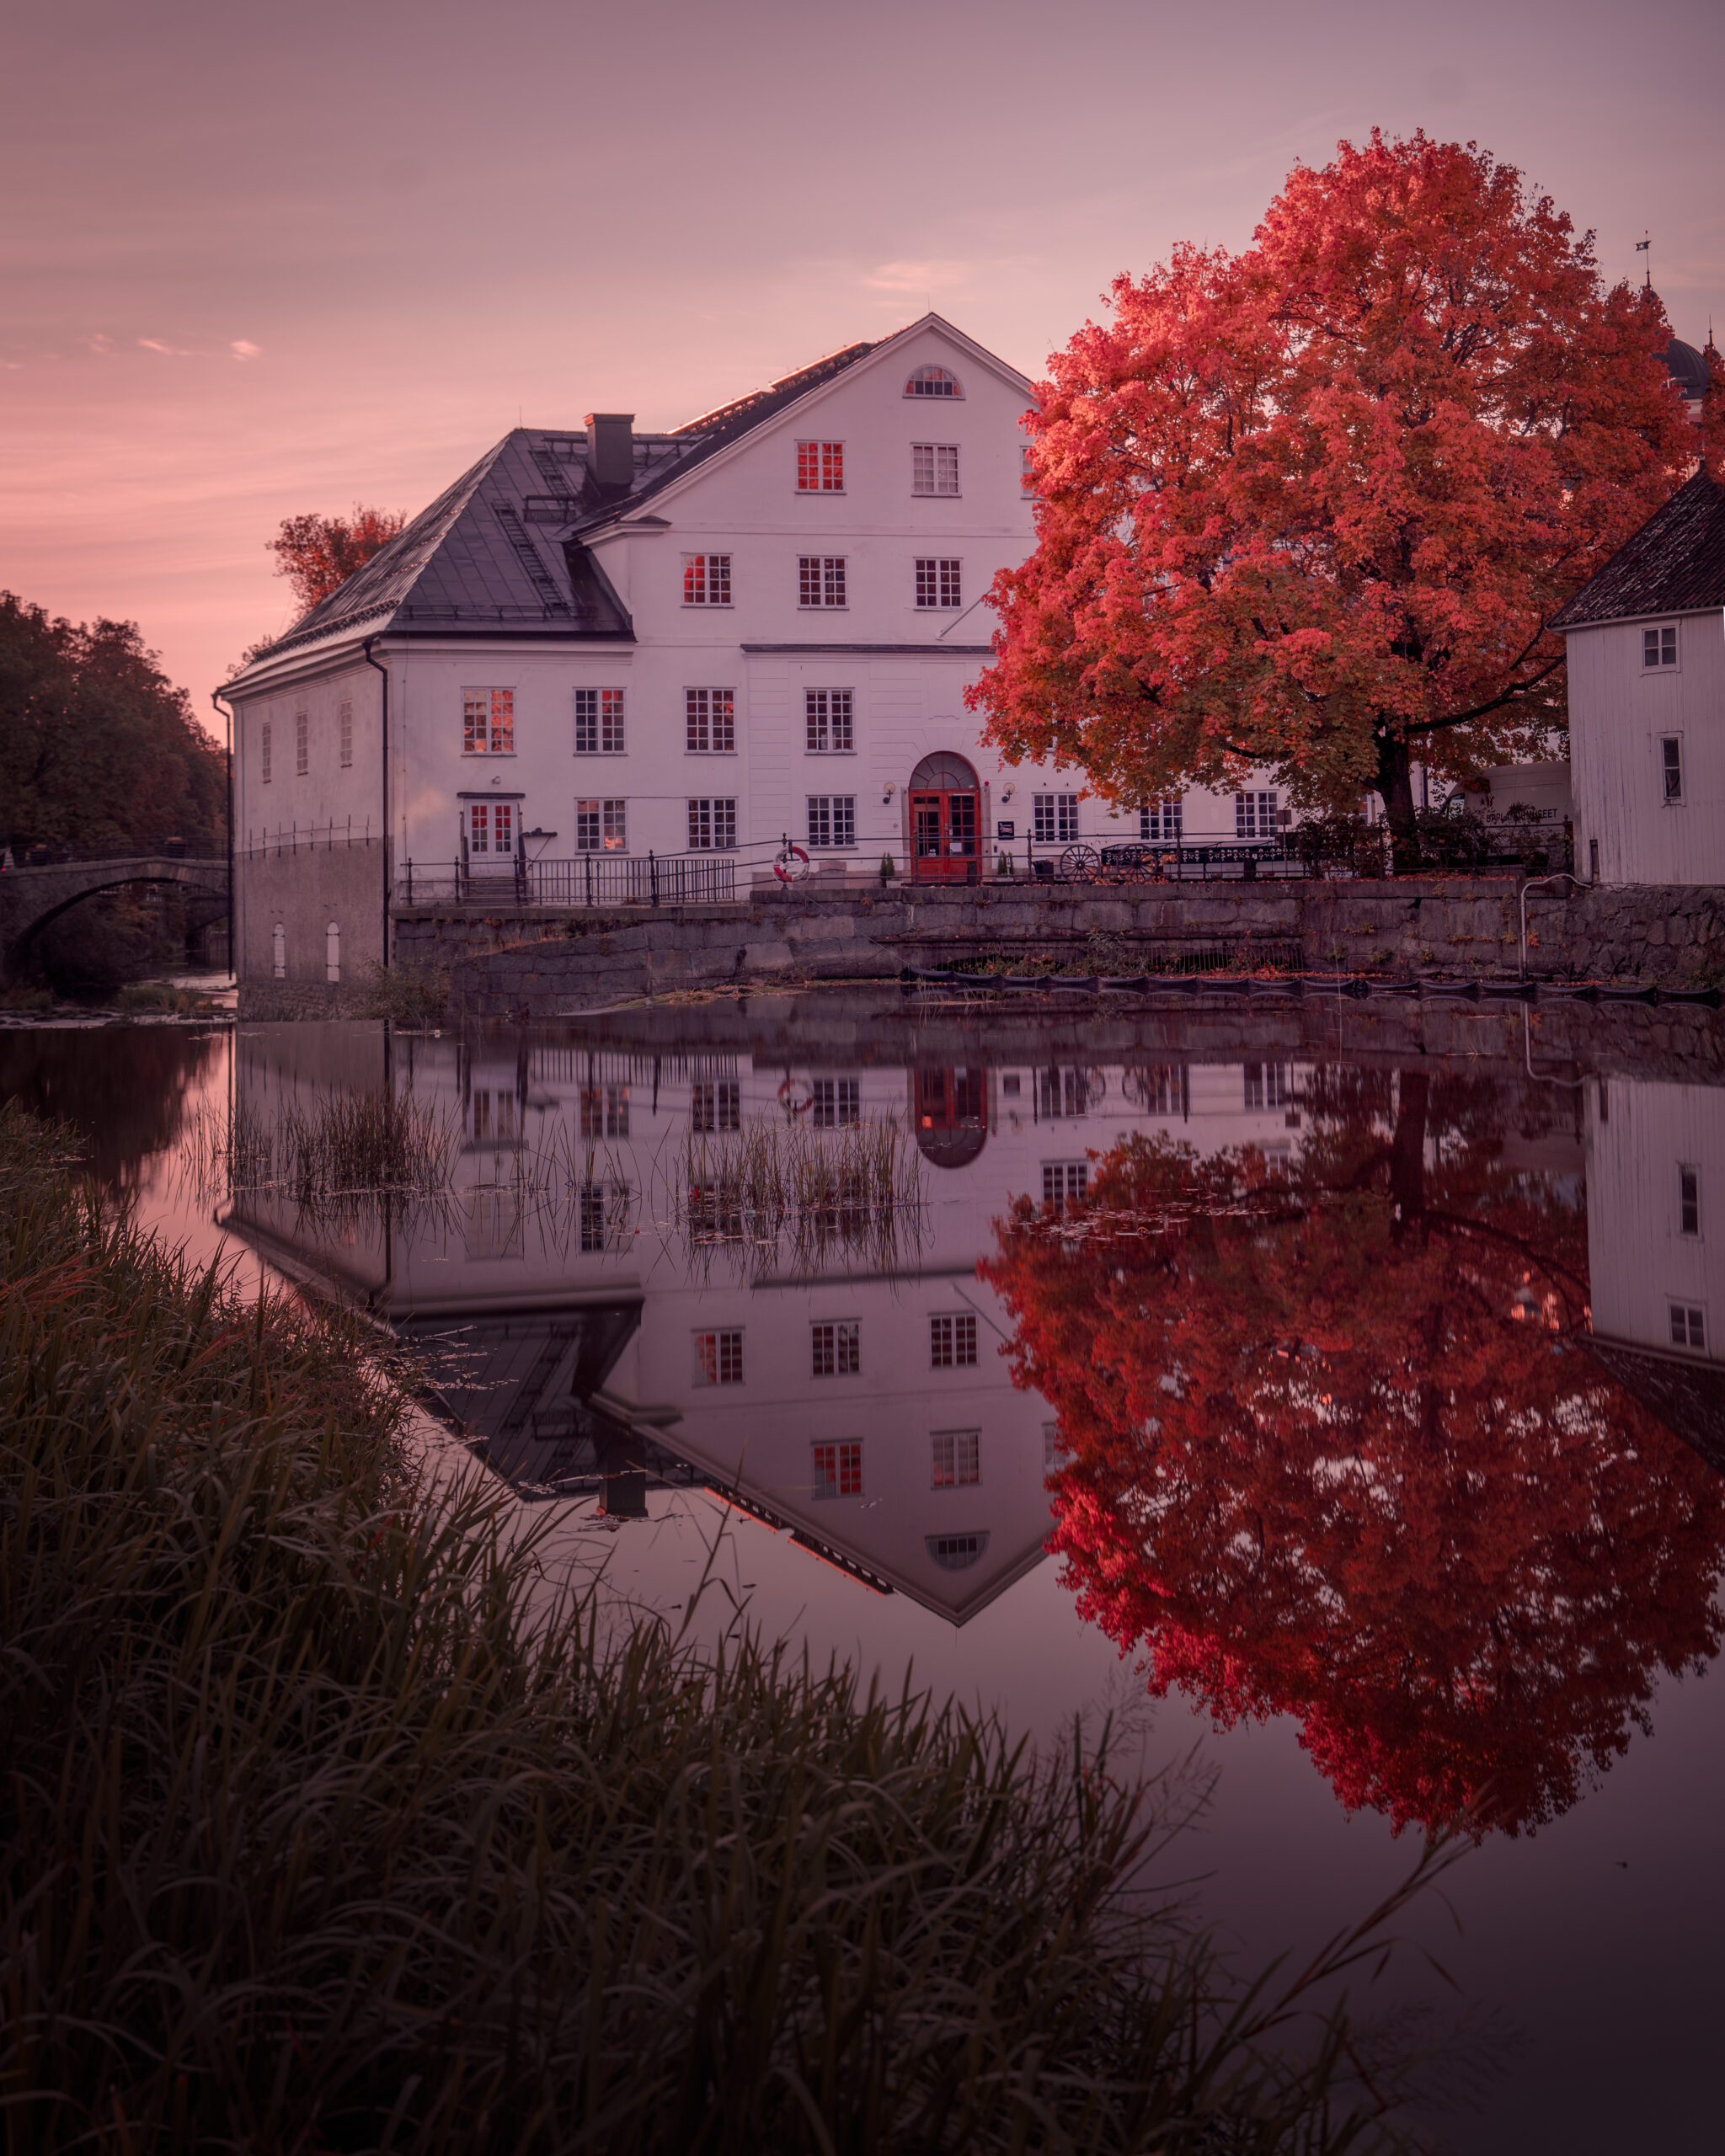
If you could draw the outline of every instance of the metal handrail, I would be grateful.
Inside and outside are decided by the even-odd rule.
[[[1527,926],[1526,905],[1528,890],[1536,886],[1567,880],[1583,889],[1581,880],[1569,869],[1529,880],[1523,884],[1519,897],[1520,930],[1519,937],[1519,976],[1525,979],[1526,974],[1526,942]]]

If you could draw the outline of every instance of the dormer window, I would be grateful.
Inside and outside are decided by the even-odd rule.
[[[1644,670],[1676,667],[1678,661],[1677,627],[1674,622],[1646,628],[1642,631],[1643,646],[1642,666]]]
[[[957,398],[962,397],[963,392],[955,377],[943,367],[931,366],[916,369],[907,380],[904,393],[907,398]]]

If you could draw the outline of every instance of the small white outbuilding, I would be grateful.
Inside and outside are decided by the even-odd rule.
[[[1701,471],[1690,478],[1554,618],[1552,626],[1566,635],[1573,800],[1578,873],[1605,885],[1725,885],[1725,487]]]

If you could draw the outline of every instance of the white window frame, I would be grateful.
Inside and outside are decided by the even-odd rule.
[[[798,558],[798,604],[799,611],[842,611],[847,608],[847,557],[800,554]]]
[[[1685,1297],[1668,1297],[1668,1320],[1671,1346],[1689,1351],[1707,1353],[1709,1331],[1706,1321],[1705,1305],[1695,1302]],[[1680,1322],[1683,1335],[1680,1337]]]
[[[950,370],[935,364],[929,364],[915,369],[906,381],[903,395],[908,401],[962,401],[964,394],[961,382]]]
[[[860,1079],[852,1075],[811,1076],[810,1128],[842,1128],[861,1123]]]
[[[462,702],[462,753],[463,756],[515,755],[515,717],[513,686],[463,686],[461,692]],[[501,734],[504,745],[496,745]]]
[[[1079,838],[1079,796],[1072,793],[1043,793],[1033,794],[1032,804],[1033,843],[1046,845],[1065,845],[1076,842]]]
[[[962,611],[963,558],[949,557],[914,557],[913,596],[916,611]]]
[[[848,851],[856,847],[856,796],[835,794],[806,797],[807,845],[813,851]]]
[[[1662,785],[1662,804],[1667,807],[1684,806],[1685,797],[1684,781],[1684,736],[1681,731],[1656,736]]]
[[[844,442],[814,439],[798,439],[796,443],[796,491],[799,494],[833,494],[845,493]]]
[[[295,713],[295,739],[296,775],[299,776],[309,776],[309,712],[302,709]]]
[[[1236,842],[1274,838],[1278,834],[1280,803],[1278,790],[1242,789],[1234,795]]]
[[[811,1440],[811,1486],[814,1497],[820,1500],[836,1499],[841,1497],[861,1497],[864,1491],[862,1449],[864,1441],[860,1438]],[[846,1469],[854,1469],[855,1486],[848,1490],[844,1487]]]
[[[266,719],[261,723],[259,750],[260,771],[260,783],[266,786],[273,782],[273,721]]]
[[[352,699],[342,699],[338,707],[339,735],[339,759],[341,768],[351,768],[354,761],[354,718]]]
[[[912,497],[921,499],[956,499],[961,497],[959,445],[952,443],[912,442]]]
[[[689,852],[734,852],[737,848],[737,798],[734,797],[686,797]]]
[[[732,604],[732,556],[729,553],[686,553],[682,558],[683,583],[683,606],[689,607],[729,607]]]
[[[1668,675],[1680,672],[1681,643],[1678,622],[1643,624],[1641,630],[1642,645],[1641,670],[1646,675]],[[1669,659],[1663,654],[1668,647],[1671,654]],[[1651,642],[1653,655],[1649,659],[1648,648]]]
[[[729,687],[685,687],[686,755],[734,755],[735,751],[735,690]]]
[[[848,755],[855,754],[854,691],[849,688],[804,688],[805,754]]]
[[[1042,1202],[1045,1204],[1058,1203],[1063,1208],[1075,1200],[1084,1202],[1088,1197],[1088,1161],[1047,1161],[1040,1163],[1042,1182]]]
[[[978,1369],[980,1349],[976,1314],[972,1310],[932,1312],[929,1315],[930,1369]]]
[[[741,1129],[740,1081],[733,1077],[692,1081],[691,1094],[691,1129],[698,1134],[737,1133]]]
[[[1140,808],[1140,839],[1146,842],[1180,844],[1183,839],[1183,801],[1182,796],[1173,795],[1162,798]]]
[[[603,755],[620,755],[627,753],[627,691],[621,686],[582,686],[574,690],[574,753],[579,756]]]
[[[489,863],[502,859],[514,860],[521,830],[521,803],[518,799],[470,800],[464,805],[469,859],[483,856]],[[504,836],[503,826],[508,826],[506,844],[494,843]],[[483,820],[483,834],[476,825],[476,819]]]

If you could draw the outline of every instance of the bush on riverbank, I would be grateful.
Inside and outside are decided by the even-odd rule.
[[[398,1398],[368,1369],[359,1337],[282,1300],[250,1310],[109,1219],[72,1182],[63,1139],[0,1113],[0,1724],[8,1733],[0,1813],[0,2082],[9,2150],[328,2149],[905,2152],[1008,2149],[1314,2152],[1372,2146],[1379,2136],[1339,2088],[1347,2032],[1324,2024],[1298,2068],[1274,2055],[1284,2007],[1232,1986],[1178,1922],[1124,1892],[1156,1822],[1094,1753],[1033,1767],[995,1731],[917,1700],[864,1699],[845,1673],[815,1675],[748,1644],[703,1661],[650,1623],[607,1647],[588,1605],[548,1608],[534,1542],[506,1540],[503,1506],[475,1482],[434,1496],[409,1473]]]

